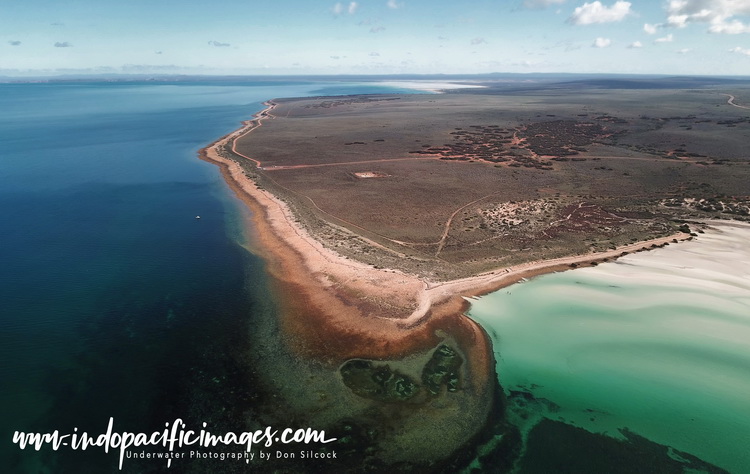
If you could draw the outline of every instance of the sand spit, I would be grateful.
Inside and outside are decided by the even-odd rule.
[[[312,358],[334,368],[353,358],[393,362],[429,352],[442,343],[451,343],[465,362],[461,367],[459,392],[447,393],[410,411],[407,415],[388,409],[385,416],[397,417],[400,429],[380,444],[382,455],[392,461],[405,460],[429,462],[444,458],[459,448],[479,431],[493,408],[495,379],[492,347],[482,328],[463,314],[469,304],[464,298],[488,293],[526,278],[588,264],[690,238],[689,234],[680,234],[630,245],[604,252],[523,264],[449,282],[431,282],[396,270],[380,269],[340,256],[317,241],[298,223],[286,203],[257,185],[235,159],[242,156],[260,166],[259,162],[234,150],[235,139],[261,126],[263,121],[273,119],[274,102],[267,102],[268,107],[241,127],[202,150],[200,157],[219,166],[228,184],[253,211],[255,246],[266,261],[280,308],[283,339],[301,359]],[[338,409],[321,410],[321,419],[349,415]],[[347,392],[346,396],[356,405],[356,396]],[[342,391],[349,390],[341,384]]]
[[[297,224],[287,205],[271,194],[258,188],[238,163],[226,157],[225,147],[238,137],[261,125],[257,118],[244,124],[243,128],[228,135],[201,151],[202,158],[219,166],[228,184],[253,211],[254,249],[266,260],[280,311],[281,339],[300,360],[317,360],[329,368],[314,376],[324,380],[328,393],[325,400],[317,400],[319,389],[309,389],[310,400],[302,400],[296,393],[290,403],[309,419],[309,425],[325,427],[337,420],[356,418],[365,413],[378,423],[383,436],[377,443],[378,458],[386,463],[405,462],[430,463],[444,459],[471,439],[485,424],[493,407],[494,395],[494,361],[489,343],[482,329],[467,317],[460,317],[463,300],[415,328],[400,325],[402,317],[417,310],[416,296],[425,290],[425,284],[415,277],[392,271],[378,270],[364,264],[343,258],[326,249]],[[443,342],[449,344],[459,352],[464,362],[461,368],[461,391],[448,393],[417,406],[394,410],[393,405],[360,399],[341,383],[337,368],[347,360],[357,358],[388,362],[395,370],[403,370],[409,359],[422,358]],[[286,367],[277,367],[270,378],[290,379],[300,374],[280,374]],[[269,117],[272,105],[257,117]]]

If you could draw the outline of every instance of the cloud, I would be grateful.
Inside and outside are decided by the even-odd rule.
[[[584,3],[584,5],[577,7],[567,21],[572,24],[577,25],[584,25],[615,22],[621,21],[631,14],[631,3],[626,1],[619,0],[615,2],[613,6],[609,7],[605,6],[598,0],[591,3]]]
[[[487,44],[487,41],[482,37],[476,37],[471,40],[471,45]]]
[[[607,38],[599,37],[597,37],[594,42],[593,41],[592,47],[599,48],[605,48],[611,45],[611,40]]]
[[[642,48],[643,46],[643,45],[640,41],[636,41],[627,46],[629,49],[633,49]]]
[[[692,50],[689,48],[685,48],[675,51],[679,54],[686,54],[691,52]]]
[[[438,36],[438,38],[437,39],[441,41],[446,41],[450,38],[443,36]]]
[[[337,60],[341,59],[341,57],[336,55],[334,56],[330,56],[331,59]]]
[[[224,43],[217,41],[208,41],[208,44],[215,47],[227,47],[232,46],[228,43]]]
[[[386,30],[386,28],[382,26],[375,26],[377,27],[373,27],[368,30],[372,33],[378,33]]]
[[[558,5],[563,3],[567,0],[524,0],[522,4],[523,8],[534,9],[543,9],[553,5]]]
[[[645,23],[643,27],[643,29],[646,33],[651,35],[656,33],[660,25],[655,25],[647,23]]]
[[[666,26],[682,28],[687,26],[688,15],[670,15],[667,20]]]
[[[665,43],[674,41],[673,34],[668,34],[667,36],[658,38],[654,40],[654,43]]]
[[[737,53],[745,55],[750,56],[750,49],[744,49],[740,47],[735,47],[728,50],[728,51],[733,53]]]
[[[391,9],[398,9],[402,7],[403,7],[404,4],[402,2],[398,2],[395,0],[388,0],[387,3],[387,7]]]
[[[746,33],[750,33],[750,25],[742,23],[738,20],[733,20],[729,22],[721,22],[711,25],[708,32],[714,33],[735,34]]]
[[[670,0],[667,6],[667,26],[682,28],[691,23],[705,23],[709,25],[708,31],[712,33],[731,34],[750,33],[750,25],[745,23],[734,17],[745,15],[750,15],[750,1],[744,0]]]
[[[18,46],[22,44],[22,42],[18,40],[11,40],[7,43],[13,46]]]
[[[161,51],[155,51],[155,54],[160,55],[164,53]]]
[[[342,14],[346,11],[350,15],[354,14],[359,6],[357,2],[350,2],[348,6],[345,6],[342,2],[337,2],[332,9],[333,13],[338,16]]]
[[[58,42],[54,43],[54,47],[61,48],[66,48],[74,46],[70,43],[66,41],[67,42]]]
[[[379,57],[380,55],[380,53],[376,52],[370,52],[368,55],[368,56],[373,57]]]

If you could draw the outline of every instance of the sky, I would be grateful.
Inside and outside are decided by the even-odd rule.
[[[320,74],[477,74],[499,72],[750,75],[750,0],[493,0],[359,0],[355,1],[295,0],[0,0],[0,75],[15,76],[100,73],[301,75]]]

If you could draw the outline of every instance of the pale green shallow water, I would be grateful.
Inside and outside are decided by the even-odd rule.
[[[750,244],[750,224],[722,223],[693,241],[622,258],[616,262],[542,277],[498,291],[473,302],[470,313],[491,335],[496,355],[499,380],[506,393],[520,389],[552,403],[538,403],[530,420],[544,416],[579,426],[590,431],[622,438],[619,429],[626,428],[657,443],[667,445],[734,472],[750,472]],[[533,421],[526,421],[521,431],[529,429]]]

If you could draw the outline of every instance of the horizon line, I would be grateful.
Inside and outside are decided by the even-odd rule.
[[[46,74],[37,75],[33,74],[13,76],[0,74],[0,83],[25,82],[33,81],[37,82],[63,80],[110,79],[204,79],[251,79],[262,78],[266,79],[281,78],[313,79],[350,78],[376,79],[381,78],[449,78],[454,80],[490,78],[497,77],[554,77],[559,76],[612,78],[658,78],[665,79],[692,78],[750,80],[750,75],[714,74],[677,74],[655,73],[616,73],[606,72],[598,73],[586,72],[582,73],[574,72],[500,72],[478,73],[405,73],[365,74],[346,73],[342,74],[224,74],[198,73],[130,73],[108,72],[94,73],[72,73]]]

